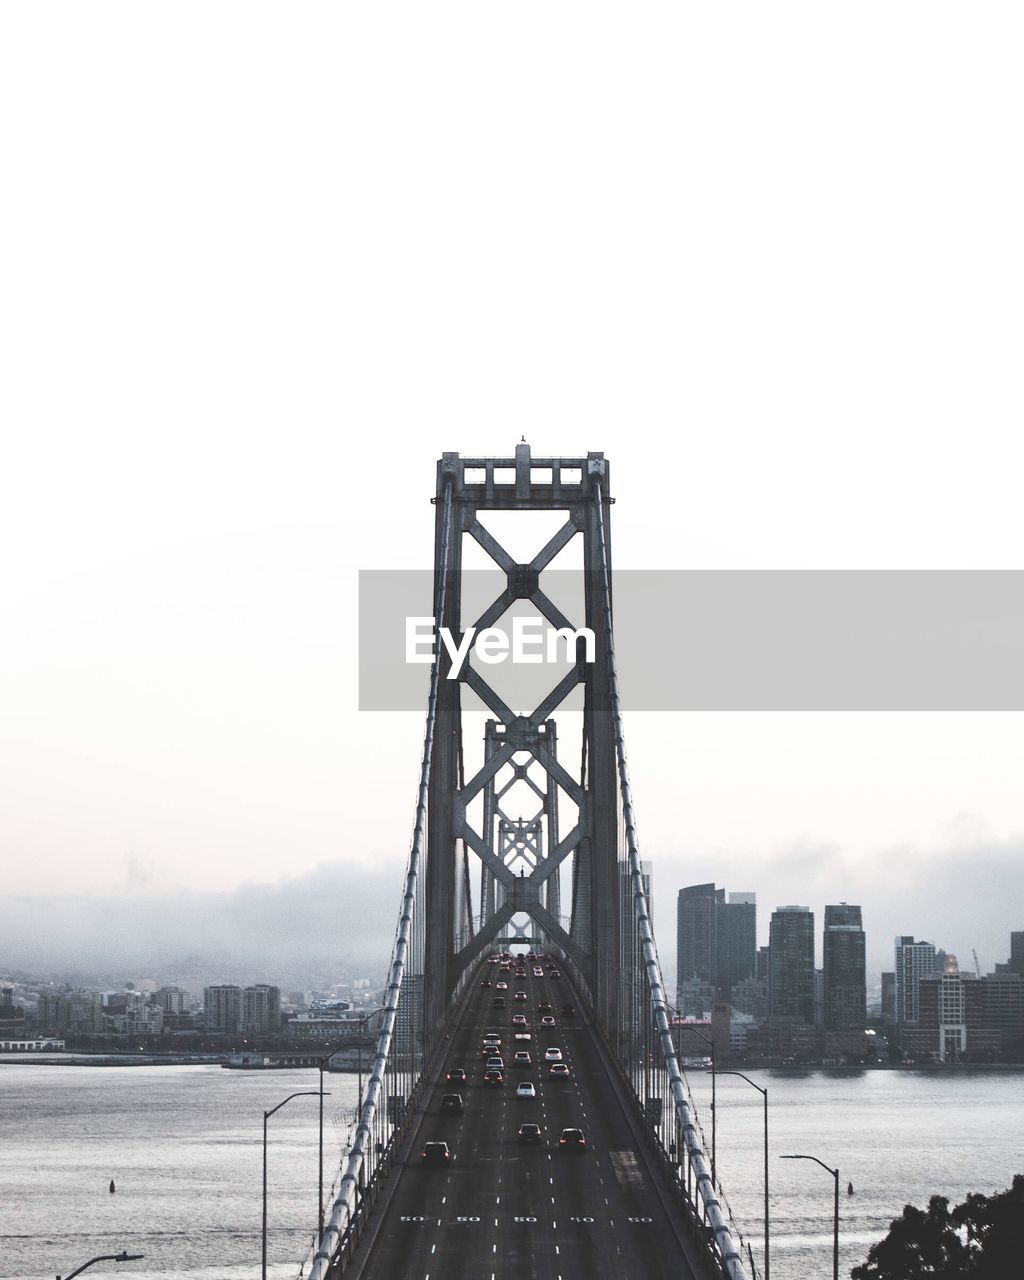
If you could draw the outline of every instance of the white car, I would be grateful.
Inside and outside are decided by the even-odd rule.
[[[545,1061],[550,1062],[558,1062],[562,1061],[562,1053],[560,1048],[556,1047],[550,1047],[545,1050]]]
[[[536,1097],[536,1090],[534,1084],[525,1080],[519,1084],[516,1091],[516,1098],[527,1098],[532,1099]]]

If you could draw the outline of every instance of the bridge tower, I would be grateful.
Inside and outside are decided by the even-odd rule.
[[[446,452],[438,462],[435,528],[435,594],[444,579],[444,625],[460,643],[466,626],[490,627],[517,601],[528,601],[553,629],[587,627],[594,635],[592,662],[581,639],[574,661],[537,706],[508,706],[471,654],[455,679],[448,649],[440,645],[439,684],[427,815],[425,933],[423,1009],[427,1053],[466,967],[518,916],[528,916],[549,943],[561,950],[587,988],[603,1026],[614,1027],[619,996],[619,809],[614,732],[610,709],[601,550],[595,486],[600,486],[606,556],[610,556],[609,466],[601,452],[581,458],[534,458],[524,442],[510,459],[474,459]],[[565,522],[528,562],[518,562],[479,518],[491,512],[565,512]],[[582,619],[568,620],[544,590],[543,571],[576,536],[583,540]],[[473,538],[503,575],[503,589],[479,617],[463,619],[463,535]],[[583,694],[581,766],[575,772],[558,758],[554,713],[581,685]],[[464,777],[463,687],[471,689],[488,710],[483,765],[472,777]],[[470,855],[480,859],[480,909],[468,942],[459,918],[459,882],[472,883],[464,868]],[[496,782],[502,769],[537,792],[537,814],[506,814],[500,801],[509,784]],[[573,891],[569,929],[561,921],[560,867],[571,857]],[[564,836],[559,832],[559,791],[577,808],[576,822]],[[474,827],[469,811],[481,797],[484,819]],[[544,772],[544,784],[537,784],[534,765]]]

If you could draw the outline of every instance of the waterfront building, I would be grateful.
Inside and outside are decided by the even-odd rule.
[[[250,1035],[274,1034],[279,1031],[281,1023],[281,1006],[280,989],[276,986],[265,984],[256,984],[244,988],[241,995],[241,1011],[238,1029],[242,1033]]]
[[[827,1030],[855,1030],[866,1026],[866,946],[860,906],[841,904],[825,906],[823,941],[823,1024]]]
[[[896,1007],[896,1022],[900,1024],[919,1022],[919,998],[920,982],[924,978],[943,971],[945,953],[938,951],[933,943],[925,941],[915,941],[914,936],[899,935],[895,941]]]
[[[728,892],[727,901],[716,903],[717,927],[717,958],[715,985],[719,998],[729,1000],[737,984],[752,977],[756,967],[756,894],[747,892]]]
[[[233,984],[216,984],[205,987],[203,1004],[206,1030],[217,1033],[232,1033],[238,1031],[242,1012],[242,995],[240,987]]]
[[[756,895],[745,892],[728,893],[711,883],[689,886],[679,891],[677,902],[677,1005],[682,1009],[684,984],[696,982],[709,985],[717,998],[730,999],[734,985],[754,975],[756,963]]]
[[[769,983],[769,1017],[772,1022],[789,1022],[813,1025],[815,1006],[814,915],[807,907],[790,905],[777,908],[772,915],[770,924]]]

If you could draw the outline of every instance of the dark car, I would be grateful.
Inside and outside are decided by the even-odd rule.
[[[493,1002],[493,1008],[506,1008],[506,1003],[505,998],[502,996],[496,996]]]
[[[541,1001],[537,1007],[539,1012],[544,1013],[551,1013],[553,1009],[553,1004],[549,1001]]]
[[[447,1081],[454,1083],[465,1083],[467,1079],[466,1071],[460,1067],[453,1067],[447,1074]]]
[[[561,1013],[563,1017],[570,1018],[575,1017],[576,1012],[574,1006],[567,1004],[562,1007]]]
[[[480,984],[481,986],[487,988],[489,988],[493,985],[489,979],[483,979]]]
[[[457,1093],[450,1093],[442,1096],[440,1107],[440,1114],[445,1115],[462,1115],[464,1112],[464,1105],[462,1096]]]
[[[440,1141],[427,1141],[421,1151],[421,1165],[428,1166],[446,1165],[452,1160],[452,1155],[446,1142]]]
[[[578,1128],[564,1128],[561,1132],[559,1139],[559,1147],[563,1150],[585,1151],[586,1147],[586,1140],[583,1131]]]
[[[542,1143],[542,1131],[540,1126],[535,1123],[524,1123],[519,1127],[517,1139],[520,1143],[532,1145],[536,1145]]]
[[[504,1083],[504,1078],[502,1070],[493,1068],[485,1071],[483,1077],[483,1082],[484,1086],[501,1087]]]

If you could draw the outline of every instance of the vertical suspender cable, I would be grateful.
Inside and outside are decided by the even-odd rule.
[[[367,1157],[381,1096],[384,1074],[391,1046],[404,971],[409,958],[420,868],[424,847],[426,815],[439,683],[439,664],[436,656],[431,672],[415,819],[398,927],[394,945],[377,1047],[355,1136],[330,1216],[305,1280],[326,1280],[331,1261],[354,1214],[357,1190]],[[439,633],[444,618],[452,519],[452,486],[449,478],[444,485],[440,571],[434,598],[435,636]],[[410,1030],[415,1011],[410,1010]]]
[[[614,730],[617,765],[634,902],[644,963],[651,994],[651,1003],[671,1086],[675,1109],[708,1221],[713,1231],[727,1280],[748,1280],[739,1248],[716,1192],[697,1128],[694,1124],[685,1085],[678,1064],[669,1021],[662,976],[646,899],[623,735],[612,622],[610,580],[601,483],[595,479],[594,499],[599,540],[600,564],[610,704]]]

